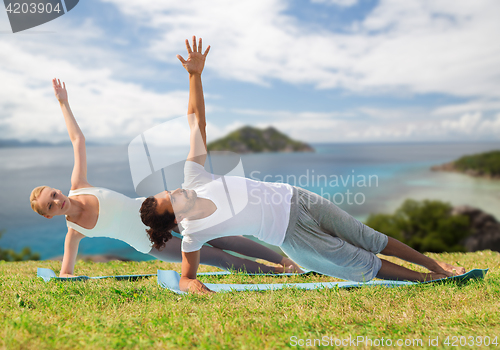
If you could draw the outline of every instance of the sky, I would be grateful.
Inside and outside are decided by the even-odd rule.
[[[51,86],[51,79],[57,77],[66,83],[71,107],[88,141],[125,144],[144,131],[166,121],[187,114],[188,77],[175,54],[187,57],[184,40],[195,35],[203,38],[203,45],[212,45],[202,77],[206,99],[208,140],[214,140],[244,125],[260,127],[273,126],[294,138],[308,142],[377,142],[492,141],[500,139],[500,1],[462,0],[401,1],[397,0],[232,0],[191,1],[115,0],[81,0],[73,10],[50,22],[22,32],[12,33],[6,12],[0,9],[0,139],[34,140],[54,142],[68,141],[65,124]]]

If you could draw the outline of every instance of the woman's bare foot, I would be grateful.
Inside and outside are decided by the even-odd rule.
[[[293,273],[296,271],[294,271],[292,266],[287,266],[289,267],[283,266],[277,266],[275,267],[274,268],[274,273],[279,273],[277,274],[284,273]]]
[[[285,257],[281,260],[280,264],[283,266],[282,270],[283,268],[282,272],[277,272],[277,270],[278,268],[275,269],[275,272],[280,273],[284,272],[289,273],[303,273],[303,270],[292,260],[286,257]]]
[[[442,273],[444,272],[447,276],[448,277],[465,274],[464,273],[466,272],[465,268],[458,266],[454,266],[443,262],[437,261],[436,262],[442,270],[443,271],[432,271],[438,273]]]

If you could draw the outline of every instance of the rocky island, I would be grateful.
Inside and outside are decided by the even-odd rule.
[[[260,129],[248,126],[245,126],[231,133],[225,137],[209,143],[207,146],[208,151],[230,151],[242,154],[243,153],[279,152],[314,152],[314,149],[309,145],[299,141],[293,140],[286,135],[271,127],[264,129]]]
[[[464,173],[471,176],[488,178],[493,179],[500,179],[500,151],[497,150],[479,154],[464,156],[452,162],[431,167],[431,170],[436,171],[447,171]]]
[[[469,225],[470,235],[469,235],[459,243],[463,244],[468,252],[472,252],[480,250],[487,250],[487,249],[500,252],[500,224],[493,215],[485,212],[478,208],[462,205],[453,208],[451,215],[463,215],[469,217]]]

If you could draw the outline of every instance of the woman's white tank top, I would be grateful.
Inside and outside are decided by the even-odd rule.
[[[139,210],[146,197],[131,198],[117,192],[103,188],[97,187],[89,187],[70,191],[68,197],[80,195],[93,195],[99,200],[99,211],[97,223],[93,229],[86,229],[72,222],[66,220],[67,226],[75,230],[88,237],[107,237],[117,239],[125,242],[137,250],[146,254],[150,252],[152,245],[146,231],[147,227],[141,221]]]

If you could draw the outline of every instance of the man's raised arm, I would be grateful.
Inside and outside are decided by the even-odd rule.
[[[204,165],[206,157],[206,130],[205,107],[201,76],[204,66],[206,57],[210,49],[210,45],[202,55],[202,41],[201,37],[197,46],[196,42],[196,37],[193,35],[192,43],[193,49],[186,38],[186,46],[188,53],[188,59],[184,60],[183,56],[177,55],[177,57],[189,74],[190,89],[189,94],[188,115],[188,119],[191,131],[190,144],[190,151],[187,159],[198,163]]]

